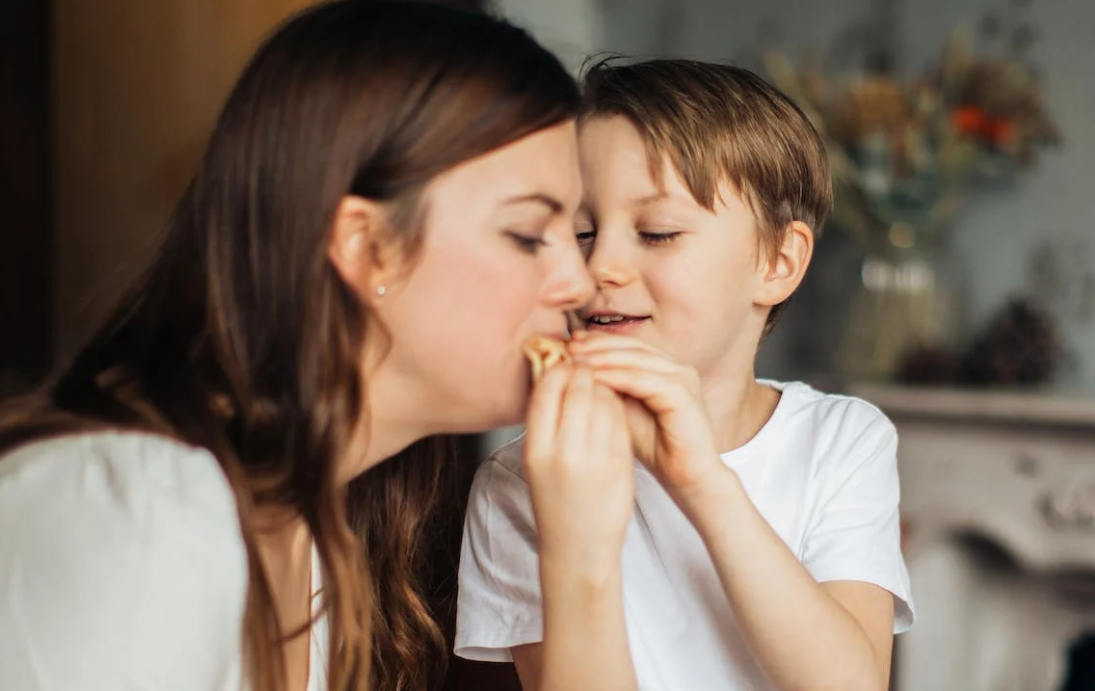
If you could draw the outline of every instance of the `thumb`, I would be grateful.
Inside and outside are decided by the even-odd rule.
[[[635,453],[642,459],[649,459],[656,442],[657,430],[657,422],[653,414],[642,402],[630,397],[622,397],[628,429],[630,434]]]

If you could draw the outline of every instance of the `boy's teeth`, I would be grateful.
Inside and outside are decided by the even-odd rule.
[[[599,324],[605,324],[623,321],[625,317],[618,315],[600,315],[592,318],[592,321]]]

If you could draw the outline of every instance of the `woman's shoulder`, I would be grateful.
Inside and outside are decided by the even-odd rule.
[[[0,457],[0,565],[0,629],[13,632],[8,651],[0,651],[0,666],[20,677],[33,671],[24,661],[32,658],[45,669],[66,671],[59,677],[79,688],[117,688],[125,684],[157,689],[220,688],[240,674],[240,628],[246,601],[248,577],[247,557],[232,488],[210,452],[147,433],[97,432],[52,438],[23,445]],[[185,661],[176,659],[179,648],[189,650]]]
[[[70,522],[78,525],[86,520],[103,521],[135,531],[160,533],[207,529],[223,531],[228,535],[239,535],[239,519],[234,493],[218,462],[210,452],[163,436],[137,432],[106,431],[60,436],[27,443],[0,456],[0,513],[24,523],[46,513],[50,522],[59,527]]]
[[[228,481],[216,459],[208,450],[189,446],[168,437],[132,431],[97,431],[32,441],[0,456],[0,496],[14,494],[24,495],[45,492],[52,496],[80,500],[98,500],[138,508],[141,503],[168,502],[179,508],[190,506],[201,513],[212,511],[211,517],[230,515],[236,521],[235,499]]]

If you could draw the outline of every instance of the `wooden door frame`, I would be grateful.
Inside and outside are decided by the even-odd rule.
[[[24,388],[46,374],[52,365],[53,263],[54,239],[52,180],[52,147],[50,31],[51,11],[49,0],[8,0],[4,22],[0,23],[0,99],[0,237],[0,395]]]

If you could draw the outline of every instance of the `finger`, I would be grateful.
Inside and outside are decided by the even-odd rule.
[[[553,455],[559,426],[564,394],[573,375],[574,368],[563,363],[548,370],[533,390],[526,418],[525,454],[527,462],[538,462],[549,458]]]
[[[617,393],[637,400],[653,413],[660,414],[678,409],[687,404],[692,398],[676,378],[670,375],[645,369],[629,368],[615,368],[594,370],[594,378],[596,382],[607,386]]]
[[[591,367],[596,370],[607,369],[642,369],[663,374],[669,376],[675,376],[684,381],[685,368],[657,353],[633,348],[613,348],[611,349],[579,352],[574,355],[575,362]]]
[[[621,424],[615,413],[617,407],[621,406],[618,395],[611,389],[601,384],[596,384],[594,391],[594,407],[590,424],[590,447],[597,450],[599,455],[610,453],[612,449],[611,441],[617,429]]]
[[[634,456],[631,434],[629,429],[625,402],[616,396],[610,407],[609,414],[611,418],[610,423],[611,427],[610,431],[611,435],[609,442],[609,452],[612,458],[626,459],[626,463],[630,465]]]
[[[569,459],[588,451],[589,429],[593,408],[594,386],[593,372],[588,367],[575,367],[575,372],[565,392],[559,427],[559,434],[562,446]]]
[[[568,345],[572,353],[592,352],[616,348],[641,350],[657,354],[669,359],[667,354],[648,343],[632,337],[600,332],[585,332],[584,336],[570,340]]]

